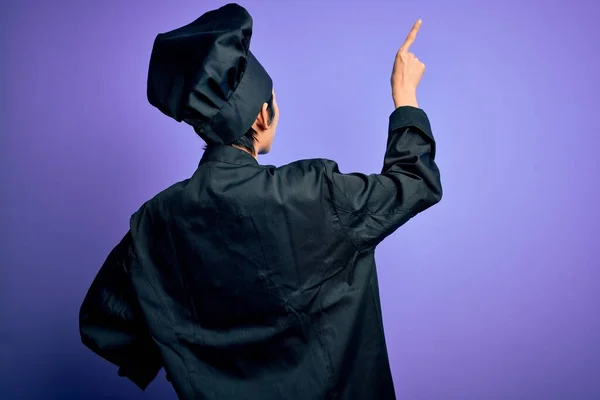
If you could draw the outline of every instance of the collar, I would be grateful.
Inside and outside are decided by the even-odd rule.
[[[251,155],[245,151],[239,149],[229,145],[212,145],[207,148],[204,153],[200,162],[200,165],[213,161],[221,162],[238,165],[258,165],[258,161]]]

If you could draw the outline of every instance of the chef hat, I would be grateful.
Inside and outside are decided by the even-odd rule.
[[[253,124],[263,105],[271,97],[273,85],[271,78],[249,49],[251,39],[253,20],[247,10],[236,4],[230,4],[206,13],[188,25],[157,36],[154,43],[149,68],[147,94],[149,102],[165,114],[179,122],[183,121],[194,127],[195,131],[207,142],[218,144],[230,144],[244,135]]]

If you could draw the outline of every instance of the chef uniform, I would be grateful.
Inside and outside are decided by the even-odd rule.
[[[400,107],[390,115],[387,142],[381,174],[341,174],[336,163],[326,159],[303,160],[279,167],[259,164],[251,154],[229,145],[247,132],[272,92],[272,80],[249,49],[253,19],[243,7],[231,4],[205,14],[187,26],[156,36],[148,76],[148,96],[150,103],[175,120],[187,122],[209,145],[192,177],[169,187],[141,206],[131,217],[129,231],[109,255],[87,293],[80,312],[80,332],[84,345],[118,367],[119,375],[126,377],[144,390],[163,367],[180,399],[257,400],[282,399],[395,399],[385,339],[374,255],[376,245],[415,215],[437,203],[442,195],[439,171],[434,161],[435,145],[427,115],[420,108]],[[387,267],[401,267],[400,254],[396,263]]]

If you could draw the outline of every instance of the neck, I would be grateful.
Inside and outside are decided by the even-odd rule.
[[[257,154],[253,154],[252,152],[245,148],[240,146],[234,145],[230,145],[233,147],[243,151],[249,154],[255,158],[257,161],[258,159],[258,158]]]

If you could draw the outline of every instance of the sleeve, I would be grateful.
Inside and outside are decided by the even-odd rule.
[[[79,329],[83,344],[99,356],[119,367],[118,375],[129,379],[143,391],[154,380],[163,365],[159,350],[151,337],[141,314],[141,310],[133,293],[129,276],[131,235],[129,231],[122,240],[111,252],[92,283],[81,306],[79,316]]]
[[[388,137],[382,173],[369,175],[357,173],[346,174],[340,173],[337,164],[331,161],[325,161],[325,168],[329,190],[335,209],[351,240],[360,252],[371,249],[417,214],[439,202],[443,196],[439,170],[434,161],[436,148],[428,117],[424,111],[418,108],[406,106],[397,109],[390,115]]]

